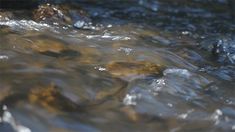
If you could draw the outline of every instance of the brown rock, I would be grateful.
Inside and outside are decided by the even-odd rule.
[[[77,21],[82,21],[85,23],[89,21],[91,21],[90,20],[86,12],[82,9],[77,7],[75,8],[72,7],[67,5],[55,5],[47,4],[43,4],[39,6],[38,7],[38,8],[33,11],[33,19],[36,21],[43,21],[50,24],[63,24],[61,25],[73,24]]]
[[[77,105],[66,98],[62,95],[61,94],[57,87],[53,84],[50,85],[45,87],[40,87],[34,88],[30,91],[28,95],[28,99],[30,103],[42,106],[42,107],[50,112],[58,112],[61,110],[75,110],[77,109]]]
[[[125,114],[127,114],[125,115],[129,118],[128,119],[134,122],[136,122],[140,120],[140,118],[138,114],[132,107],[126,106],[122,108],[121,107],[121,111]]]
[[[34,50],[38,52],[44,52],[48,51],[56,53],[60,53],[62,51],[67,49],[65,45],[62,42],[51,39],[37,39],[33,41],[33,45],[30,47]]]
[[[0,10],[0,21],[8,20],[14,17],[13,13],[12,12]]]
[[[70,17],[68,16],[68,12],[65,10],[61,10],[63,9],[59,7],[59,6],[47,4],[45,4],[38,6],[38,7],[33,13],[33,17],[35,21],[43,21],[55,23],[70,23],[71,25],[71,21],[72,21]]]
[[[108,64],[107,65],[106,67],[108,71],[111,74],[118,77],[125,77],[134,76],[143,75],[156,74],[160,74],[161,72],[161,66],[150,62],[140,61],[138,62],[112,62]]]

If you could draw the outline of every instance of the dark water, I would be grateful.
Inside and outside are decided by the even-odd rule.
[[[54,132],[103,131],[166,131],[174,132],[196,131],[235,131],[235,65],[235,24],[232,18],[231,3],[221,0],[216,1],[192,0],[141,0],[121,1],[117,0],[103,1],[83,0],[67,4],[71,14],[80,7],[87,12],[87,17],[83,18],[75,13],[72,17],[72,23],[63,23],[56,19],[52,19],[48,21],[37,21],[32,16],[33,9],[0,9],[0,98],[1,106],[0,131],[35,132],[50,131]]]

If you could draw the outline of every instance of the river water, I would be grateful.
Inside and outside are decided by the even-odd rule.
[[[100,1],[90,0],[86,1],[80,0],[67,5],[69,10],[80,8],[86,11],[88,18],[72,15],[77,20],[69,24],[65,24],[53,19],[49,21],[37,21],[32,16],[33,9],[0,9],[0,102],[1,106],[0,131],[33,132],[70,132],[87,131],[91,132],[108,131],[168,131],[172,132],[199,131],[235,131],[235,82],[235,23],[232,19],[232,11],[227,1],[219,0],[138,0],[108,0]]]

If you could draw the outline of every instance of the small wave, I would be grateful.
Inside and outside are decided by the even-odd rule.
[[[2,109],[3,109],[3,115],[4,116],[0,117],[0,123],[6,123],[10,124],[13,129],[17,132],[30,132],[32,131],[28,128],[24,126],[19,124],[20,123],[17,123],[12,114],[8,111],[7,106],[4,105]]]
[[[8,26],[16,30],[32,30],[39,31],[45,29],[53,29],[50,25],[43,23],[38,23],[34,21],[30,20],[9,20],[7,21],[0,21],[0,25],[7,26]]]

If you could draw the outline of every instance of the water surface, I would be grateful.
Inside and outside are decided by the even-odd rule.
[[[172,132],[183,131],[230,131],[235,130],[235,99],[234,94],[235,82],[235,68],[233,60],[235,60],[235,40],[234,36],[235,24],[231,18],[231,14],[226,1],[182,0],[138,0],[124,1],[114,0],[110,1],[79,1],[72,3],[79,6],[88,13],[90,23],[84,28],[76,28],[84,22],[77,23],[77,25],[60,23],[42,22],[35,21],[32,17],[32,9],[27,10],[19,9],[0,9],[0,49],[0,87],[1,91],[0,98],[2,112],[0,131],[32,132],[53,131],[58,132],[97,131],[168,131]],[[215,42],[226,47],[216,56],[212,52]],[[77,10],[77,6],[68,5],[70,10]],[[79,15],[73,19],[80,20]]]

